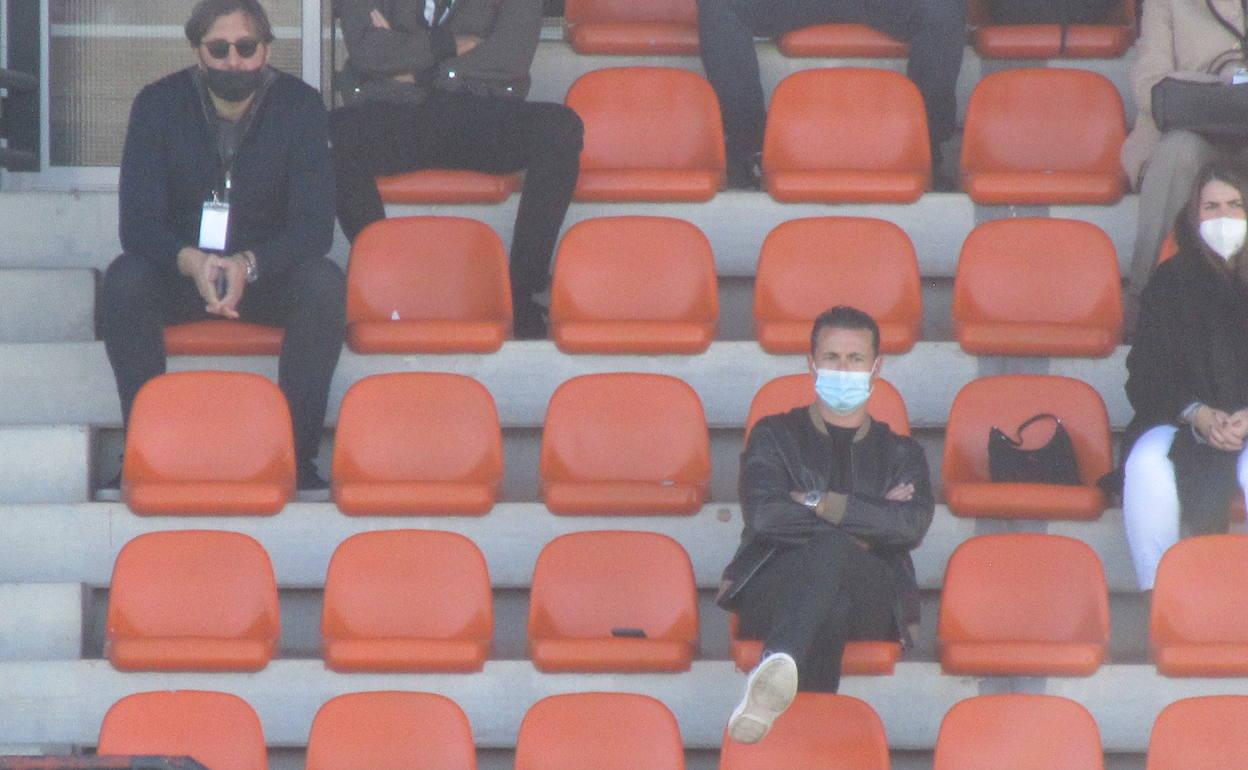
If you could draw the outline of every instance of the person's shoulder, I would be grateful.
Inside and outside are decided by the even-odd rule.
[[[169,74],[144,86],[136,96],[135,103],[144,105],[171,104],[185,99],[188,94],[194,94],[194,87],[190,67]]]
[[[808,406],[799,406],[788,411],[767,415],[759,419],[753,427],[751,434],[795,435],[810,423]]]
[[[888,423],[873,419],[870,430],[873,437],[877,440],[893,448],[897,451],[923,454],[922,446],[911,436],[895,432]]]
[[[304,109],[325,110],[324,103],[320,92],[299,78],[276,68],[270,68],[275,76],[273,81],[269,86],[266,98],[292,106]]]

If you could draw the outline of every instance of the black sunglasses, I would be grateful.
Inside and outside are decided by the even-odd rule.
[[[248,59],[255,55],[260,44],[258,40],[251,38],[244,38],[232,43],[224,40],[216,40],[204,42],[203,45],[211,57],[217,60],[225,60],[228,56],[232,45],[242,59]]]

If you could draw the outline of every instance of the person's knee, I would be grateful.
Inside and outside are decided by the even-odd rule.
[[[964,45],[966,18],[966,0],[917,0],[916,7],[916,23],[920,29],[937,30],[945,31],[953,35],[958,45]]]
[[[312,316],[318,319],[318,323],[338,328],[345,326],[345,277],[341,269],[337,264],[326,258],[319,258],[305,261],[291,270],[296,300],[301,310],[306,310]]]
[[[1189,165],[1195,168],[1203,164],[1205,160],[1213,154],[1214,148],[1204,137],[1192,131],[1177,129],[1163,133],[1149,160],[1149,168],[1171,167],[1175,164]],[[1171,173],[1168,169],[1165,173]]]
[[[562,104],[550,103],[542,106],[540,112],[541,136],[537,138],[541,145],[559,149],[565,152],[575,152],[578,156],[583,146],[584,125],[579,115],[572,109]]]
[[[123,254],[115,259],[106,270],[100,284],[97,316],[103,322],[112,317],[128,312],[136,306],[149,300],[157,278],[156,270],[147,260],[136,256]]]
[[[725,21],[739,23],[748,21],[751,17],[752,0],[697,0],[699,25],[704,27],[708,22],[712,24]]]
[[[1127,484],[1131,486],[1138,480],[1154,481],[1172,477],[1174,472],[1173,465],[1168,457],[1175,430],[1166,426],[1161,426],[1147,432],[1139,438],[1131,449],[1124,464],[1124,474]]]

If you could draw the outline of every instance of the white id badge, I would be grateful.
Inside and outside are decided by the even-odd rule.
[[[207,201],[203,205],[199,238],[199,246],[200,250],[225,251],[229,218],[229,204],[215,201]]]

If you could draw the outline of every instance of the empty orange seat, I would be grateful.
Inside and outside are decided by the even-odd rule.
[[[125,697],[113,704],[105,715],[99,732],[97,754],[102,755],[173,756],[191,756],[203,766],[212,770],[267,770],[267,752],[261,723],[252,707],[236,695],[223,692],[181,690],[136,693]]]
[[[847,642],[844,648],[841,670],[843,675],[886,675],[894,672],[896,662],[901,659],[902,649],[899,642],[878,640],[858,640]],[[761,658],[763,647],[762,640],[739,639],[739,618],[734,612],[730,617],[729,627],[731,655],[738,670],[746,674],[753,669]]]
[[[1146,770],[1241,770],[1248,765],[1248,732],[1242,728],[1248,720],[1248,695],[1216,695],[1186,698],[1173,702],[1161,711],[1154,723],[1149,741]]]
[[[1097,724],[1087,709],[1076,701],[1053,695],[1011,693],[968,698],[954,705],[944,717],[937,738],[932,770],[997,770],[1004,766],[1021,770],[1103,770],[1102,744]]]
[[[697,594],[690,559],[679,543],[669,537],[653,532],[595,531],[566,534],[554,539],[541,550],[533,573],[528,621],[529,654],[538,670],[549,672],[676,672],[690,669],[698,632]]]
[[[236,356],[275,355],[280,352],[283,336],[283,328],[232,320],[206,320],[164,327],[164,342],[167,355],[223,355]]]
[[[955,397],[947,422],[942,469],[943,492],[951,512],[960,516],[1003,518],[1061,519],[1091,519],[1100,517],[1107,503],[1097,480],[1112,468],[1112,451],[1107,410],[1098,392],[1088,384],[1072,378],[1044,375],[1002,375],[979,378],[965,385]],[[1079,470],[1080,485],[1066,485],[992,481],[989,474],[988,436],[994,426],[1015,439],[1018,426],[1040,412],[1057,415],[1070,438]],[[1029,427],[1022,438],[1029,449],[1040,443],[1036,438],[1052,428],[1052,421],[1043,421]]]
[[[773,91],[767,118],[762,159],[764,187],[775,199],[784,202],[885,202],[906,203],[916,201],[931,184],[931,161],[927,125],[922,98],[915,84],[900,73],[876,69],[833,68],[800,71],[785,78]]]
[[[821,24],[796,29],[783,34],[776,43],[783,56],[792,57],[847,58],[906,58],[910,47],[905,43],[864,24]]]
[[[493,507],[503,479],[503,457],[501,431],[495,403],[487,389],[472,378],[456,374],[403,372],[365,377],[350,387],[341,402],[335,439],[332,480],[333,499],[342,512],[351,515],[399,515],[484,514]]]
[[[627,216],[585,220],[571,227],[563,237],[556,256],[550,308],[552,338],[561,351],[573,353],[697,353],[705,351],[714,337],[718,320],[718,302],[715,264],[709,241],[697,227],[679,218]]]
[[[713,197],[723,185],[725,177],[724,137],[718,101],[709,83],[697,73],[679,69],[646,67],[596,69],[578,78],[567,92],[566,103],[584,122],[584,144],[575,196],[579,201],[705,201]]]
[[[761,248],[755,283],[754,306],[755,335],[763,349],[771,353],[809,353],[812,321],[822,312],[835,305],[852,305],[871,315],[879,325],[881,353],[904,353],[911,349],[921,336],[922,305],[919,272],[913,244],[897,225],[879,219],[852,217],[819,217],[786,221],[769,233]]]
[[[695,0],[567,0],[564,10],[565,37],[578,54],[636,55],[689,55],[698,53],[697,8]]]
[[[477,766],[471,726],[462,709],[449,698],[432,693],[380,691],[352,693],[338,696],[325,703],[318,711],[313,721],[307,743],[306,770],[475,770]]]
[[[972,92],[966,114],[961,160],[962,188],[979,204],[1047,205],[1052,204],[1116,204],[1125,191],[1125,178],[1118,156],[1126,133],[1122,99],[1113,83],[1100,74],[1084,70],[1060,68],[1023,68],[992,73],[981,79]]]
[[[272,565],[264,548],[254,538],[234,532],[191,530],[147,533],[132,539],[121,550],[113,568],[106,623],[106,654],[115,668],[130,671],[256,671],[264,668],[276,651],[280,630],[278,595]]]
[[[1043,534],[1000,534],[974,537],[963,542],[950,557],[945,575],[939,610],[937,635],[942,669],[946,674],[992,676],[1090,676],[1102,664],[1109,638],[1108,593],[1101,562],[1090,546],[1073,538]]]
[[[1097,226],[1083,221],[1049,218],[1017,218],[981,223],[968,235],[961,250],[954,287],[953,315],[955,335],[963,350],[980,355],[1105,357],[1113,352],[1121,338],[1123,320],[1121,279],[1114,242]]]
[[[699,511],[706,497],[711,473],[709,434],[700,399],[692,388],[675,377],[654,374],[606,373],[575,377],[561,384],[552,396],[545,418],[540,461],[542,495],[547,508],[555,514],[691,514]]]
[[[1064,48],[1061,25],[1055,24],[992,24],[986,0],[970,0],[968,4],[968,22],[974,27],[973,38],[974,47],[981,57],[1003,59],[1096,58],[1115,58],[1125,53],[1135,39],[1135,0],[1122,0],[1112,17],[1102,24],[1067,24]]]
[[[751,403],[745,426],[746,439],[756,422],[764,416],[783,413],[797,407],[812,404],[816,398],[813,379],[808,373],[778,377],[765,384],[756,394]],[[900,435],[910,435],[908,412],[901,396],[892,384],[882,379],[876,380],[868,401],[868,412],[872,418],[888,424],[891,430]]]
[[[776,721],[765,740],[752,745],[731,740],[725,731],[720,756],[719,770],[793,770],[797,768],[825,770],[890,770],[889,752],[884,726],[875,711],[865,702],[850,696],[827,693],[802,692]]]
[[[1248,535],[1228,535],[1184,538],[1167,550],[1159,565],[1153,595],[1150,624],[1150,647],[1159,672],[1168,676],[1248,676],[1248,582]]]
[[[410,353],[491,352],[498,349],[511,332],[512,308],[507,256],[500,239],[487,224],[460,217],[402,217],[378,221],[363,229],[352,246],[347,279],[347,342],[358,353]]]
[[[238,372],[198,371],[163,374],[147,382],[139,391],[131,411],[123,462],[122,497],[134,513],[142,515],[261,515],[278,513],[295,493],[295,461],[291,421],[286,399],[277,385],[260,375]]]
[[[526,714],[521,724],[515,750],[515,770],[675,770],[685,770],[684,751],[678,723],[668,708],[657,699],[641,694],[602,692],[585,692],[550,696],[535,703]]]
[[[1178,245],[1173,230],[1171,230],[1161,244],[1155,264],[1159,264],[1175,256],[1178,252]]]
[[[327,667],[340,672],[479,671],[489,653],[493,629],[492,590],[485,558],[471,540],[456,533],[421,530],[399,530],[359,533],[340,543],[331,560],[325,582],[322,621],[322,636]]]
[[[501,203],[520,188],[520,178],[517,174],[497,175],[474,171],[447,169],[425,169],[377,178],[378,189],[383,201],[392,204],[442,204]]]

